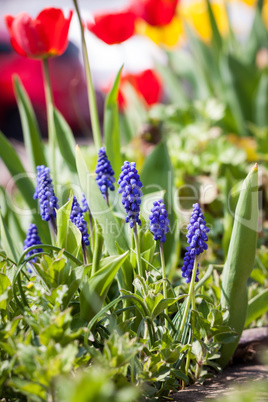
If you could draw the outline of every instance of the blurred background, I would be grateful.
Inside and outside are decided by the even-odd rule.
[[[189,61],[188,53],[193,51],[187,38],[186,25],[191,28],[200,40],[207,45],[211,42],[211,31],[206,2],[201,0],[180,0],[177,6],[176,12],[170,23],[157,27],[140,20],[135,24],[135,35],[120,44],[108,45],[86,29],[86,37],[94,84],[96,90],[99,113],[101,122],[103,117],[104,96],[108,91],[119,68],[124,65],[122,76],[129,76],[125,81],[129,81],[137,94],[141,96],[145,109],[159,102],[165,103],[173,102],[177,85],[173,88],[171,83],[172,77],[167,77],[168,72],[161,67],[168,65],[170,52],[178,54],[186,54],[185,60],[180,61],[186,68]],[[0,0],[0,129],[7,136],[22,140],[22,132],[12,84],[12,74],[19,74],[33,104],[43,136],[46,137],[46,119],[44,94],[40,61],[24,58],[15,53],[11,46],[4,20],[6,14],[16,15],[22,11],[28,12],[33,18],[44,8],[50,6],[61,8],[66,11],[73,8],[72,0],[49,2],[40,0],[32,1]],[[90,136],[90,124],[85,79],[81,53],[78,20],[74,14],[71,24],[69,37],[70,41],[68,48],[63,55],[50,60],[51,75],[56,105],[63,114],[76,136]],[[245,43],[250,33],[255,15],[256,3],[252,0],[241,1],[235,0],[229,2],[219,1],[212,1],[213,12],[221,35],[228,36],[228,19],[231,25],[232,30],[239,42]],[[130,2],[126,0],[80,0],[79,3],[84,20],[90,20],[95,12],[105,12],[116,11],[128,6]],[[181,83],[184,91],[191,93],[191,85],[183,78]],[[133,85],[136,76],[146,72],[139,85]],[[268,23],[268,14],[266,4],[263,5],[263,20]],[[123,106],[122,93],[119,93],[119,106]],[[127,98],[135,103],[129,89]],[[262,58],[265,63],[265,53]]]

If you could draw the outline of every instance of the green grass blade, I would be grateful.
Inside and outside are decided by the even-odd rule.
[[[13,178],[17,187],[21,193],[24,199],[32,213],[34,220],[37,225],[39,230],[42,235],[42,239],[45,243],[50,241],[50,236],[49,229],[47,223],[43,221],[38,213],[37,208],[37,201],[33,199],[34,190],[34,186],[32,182],[29,178],[15,150],[10,143],[6,138],[0,131],[0,156],[2,159]]]
[[[24,141],[28,156],[31,162],[32,171],[35,172],[37,165],[47,165],[47,163],[44,152],[44,148],[40,132],[35,114],[30,100],[18,76],[15,76],[14,81],[14,89],[19,110],[23,132]]]
[[[106,152],[109,160],[115,173],[115,177],[118,177],[121,172],[122,161],[121,150],[121,143],[119,121],[118,105],[117,100],[121,73],[123,66],[122,66],[119,71],[117,75],[112,88],[110,92],[108,93],[105,104],[104,121],[104,136]]]
[[[259,83],[255,100],[255,108],[256,122],[259,127],[267,127],[268,125],[268,112],[267,114],[268,108],[268,75],[267,71],[264,71],[260,80]]]
[[[55,133],[56,140],[61,154],[64,160],[64,161],[72,172],[76,172],[75,148],[76,144],[72,131],[68,124],[62,115],[57,109],[53,108],[53,118]]]
[[[227,324],[236,330],[239,336],[234,342],[224,345],[221,350],[221,357],[219,361],[222,367],[226,366],[234,352],[244,327],[246,319],[248,302],[247,291],[247,281],[253,268],[255,259],[258,227],[258,169],[256,164],[250,172],[244,182],[237,205],[234,218],[234,224],[230,243],[227,258],[223,269],[222,280],[221,305],[228,308],[229,312],[229,318]]]
[[[216,54],[219,54],[220,50],[221,52],[223,42],[222,39],[221,35],[218,28],[217,23],[214,16],[211,5],[210,0],[206,0],[207,4],[208,15],[209,17],[212,33],[212,45]]]
[[[1,238],[1,245],[5,252],[8,258],[14,260],[17,264],[18,260],[18,253],[15,246],[7,227],[4,220],[2,216],[2,214],[0,214],[0,218]],[[11,282],[13,278],[9,278]]]
[[[263,291],[250,300],[248,304],[248,308],[245,326],[249,326],[252,322],[260,317],[268,311],[268,289],[264,289]]]

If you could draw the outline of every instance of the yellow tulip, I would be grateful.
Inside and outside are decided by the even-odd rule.
[[[199,0],[180,4],[180,14],[183,20],[191,26],[195,28],[200,37],[206,42],[210,42],[212,37],[212,33],[207,8],[207,4],[205,0]],[[228,30],[228,18],[224,2],[214,2],[210,4],[220,32],[223,35],[227,34]]]
[[[175,16],[170,23],[164,26],[158,27],[149,25],[149,24],[142,20],[137,20],[135,30],[137,34],[145,35],[151,39],[154,42],[159,45],[164,45],[168,47],[172,47],[178,44],[178,42],[182,42],[184,38],[182,22],[179,18]]]

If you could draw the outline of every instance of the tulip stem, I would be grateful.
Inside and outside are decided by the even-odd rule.
[[[51,82],[49,72],[48,62],[48,58],[44,58],[42,61],[43,70],[44,84],[45,95],[46,105],[47,116],[48,132],[49,143],[51,155],[51,174],[53,178],[54,184],[54,188],[57,184],[56,179],[56,141],[54,129],[53,113],[54,103]]]
[[[102,147],[102,143],[100,127],[96,98],[92,80],[89,62],[86,44],[85,38],[84,29],[80,13],[77,0],[73,0],[74,4],[77,14],[79,22],[81,33],[82,47],[83,57],[85,69],[87,85],[88,93],[88,97],[90,112],[91,123],[94,142],[98,151]]]
[[[192,271],[192,275],[189,289],[187,301],[183,314],[182,322],[181,323],[179,332],[178,337],[179,340],[181,340],[181,338],[185,325],[189,310],[194,292],[194,287],[196,276],[198,264],[197,262],[197,258],[195,255],[194,266]]]

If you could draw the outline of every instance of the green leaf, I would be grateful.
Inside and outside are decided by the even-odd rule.
[[[36,402],[41,402],[47,400],[47,392],[46,388],[42,385],[36,382],[32,381],[24,380],[14,377],[11,377],[13,378],[9,380],[9,386],[14,388],[16,390],[29,397],[31,401]]]
[[[9,279],[4,273],[0,273],[0,296],[3,295],[3,294],[10,285],[11,287],[11,283]],[[7,304],[6,300],[2,300],[4,301],[0,301],[0,310],[5,310],[7,305]]]
[[[73,196],[66,204],[56,211],[57,236],[57,241],[56,246],[62,249],[63,248],[72,254],[77,258],[80,249],[82,240],[82,236],[80,231],[70,220],[70,215],[72,206]]]
[[[260,317],[268,311],[268,289],[264,289],[264,290],[251,299],[248,304],[248,308],[246,320],[245,325],[246,326],[250,325],[252,322]]]
[[[78,146],[77,145],[76,156],[76,160],[80,183],[89,205],[93,218],[97,220],[102,229],[105,245],[110,255],[114,255],[118,254],[116,243],[124,250],[128,249],[127,241],[121,228],[117,220],[113,214],[110,208],[108,208],[96,183],[94,176],[90,174],[84,159]]]
[[[0,130],[0,156],[2,159],[14,180],[17,187],[21,193],[30,210],[32,211],[34,219],[42,236],[42,240],[49,243],[50,239],[49,229],[47,223],[43,221],[37,211],[37,202],[33,198],[34,191],[34,187],[32,182],[29,178],[15,150],[10,143],[6,138]]]
[[[223,346],[219,363],[224,367],[228,363],[234,352],[244,327],[247,313],[247,307],[248,303],[247,296],[247,281],[253,268],[255,259],[258,227],[258,169],[256,164],[250,172],[244,182],[241,190],[234,217],[234,224],[230,243],[227,257],[222,274],[222,281],[221,304],[222,308],[227,307],[229,311],[229,318],[226,324],[237,331],[238,336],[235,342]]]
[[[13,242],[7,227],[1,213],[0,214],[0,218],[1,238],[1,242],[3,249],[4,249],[7,256],[9,258],[16,262],[18,262],[18,252]],[[13,277],[11,280],[12,281]]]
[[[75,148],[76,144],[72,131],[68,124],[62,115],[58,110],[54,108],[53,111],[53,119],[55,131],[56,140],[58,144],[59,149],[64,161],[72,172],[76,172]]]
[[[119,256],[111,256],[101,260],[100,264],[99,269],[94,275],[89,278],[85,277],[81,285],[80,298],[80,318],[85,321],[90,321],[94,316],[94,315],[100,311],[109,289],[112,282],[121,266],[128,257],[129,252],[128,251],[123,254]]]
[[[143,194],[147,194],[158,191],[164,191],[165,193],[164,199],[169,217],[170,225],[170,233],[167,234],[167,240],[164,244],[165,255],[167,262],[167,272],[169,268],[168,264],[171,259],[173,251],[175,251],[177,245],[174,240],[177,230],[173,208],[174,186],[174,179],[173,170],[167,146],[165,141],[161,141],[146,158],[141,173],[141,181],[143,184]],[[147,209],[150,208],[148,204]]]
[[[238,94],[235,90],[235,77],[230,65],[230,61],[231,57],[226,56],[222,54],[219,61],[220,74],[221,78],[221,89],[220,87],[221,94],[225,102],[228,104],[231,115],[233,125],[229,128],[232,129],[240,135],[247,135],[244,118],[242,113],[241,104],[238,98]]]
[[[212,33],[212,45],[215,53],[218,55],[222,48],[222,38],[218,28],[217,23],[214,16],[211,6],[210,0],[206,0],[207,4],[208,14],[210,22]]]
[[[33,173],[36,169],[36,166],[41,165],[47,166],[47,164],[44,152],[44,148],[40,132],[37,121],[30,99],[27,94],[19,77],[15,75],[14,80],[14,87],[15,93],[20,115],[23,132],[24,141],[27,152],[30,159]]]
[[[267,114],[268,106],[268,75],[267,71],[264,71],[261,78],[259,82],[259,85],[257,90],[255,107],[256,121],[257,125],[261,127],[267,127],[268,125],[268,118]]]
[[[189,383],[189,380],[186,374],[182,371],[177,369],[171,368],[171,370],[170,370],[173,375],[177,378],[183,381],[187,384]]]
[[[106,151],[109,160],[110,162],[117,178],[121,172],[121,168],[122,164],[120,130],[119,124],[118,103],[117,101],[120,78],[123,66],[122,66],[117,74],[112,88],[108,94],[106,98],[105,104],[104,119],[104,136]]]

